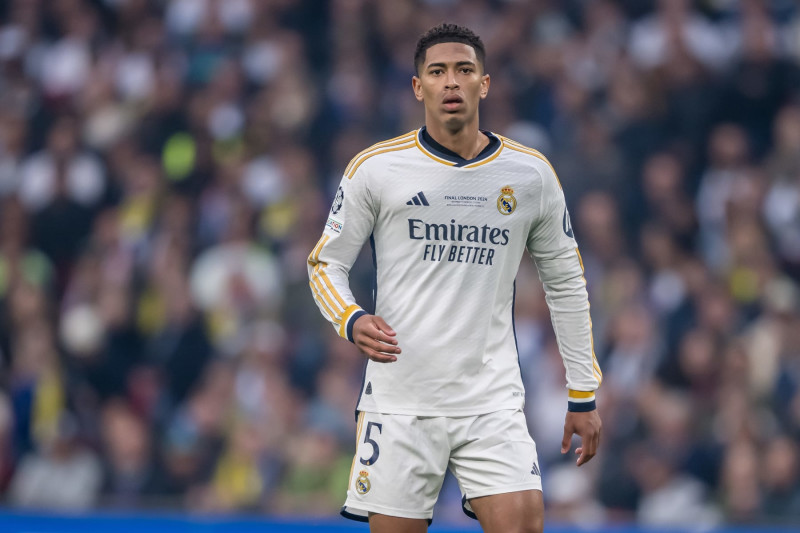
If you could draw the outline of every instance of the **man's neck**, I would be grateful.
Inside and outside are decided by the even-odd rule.
[[[488,137],[478,129],[477,124],[473,125],[465,126],[455,131],[451,130],[440,124],[432,123],[426,121],[426,130],[431,137],[439,144],[457,154],[466,160],[471,160],[478,156],[484,148],[488,145],[490,141]]]

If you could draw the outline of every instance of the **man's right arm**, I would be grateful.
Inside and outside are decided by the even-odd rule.
[[[309,284],[315,301],[323,315],[334,327],[339,335],[353,342],[365,356],[376,362],[393,362],[400,351],[392,329],[381,317],[367,314],[355,301],[349,286],[349,271],[364,244],[374,227],[377,210],[367,186],[367,175],[357,172],[350,177],[344,175],[336,194],[322,236],[308,257]]]
[[[354,343],[353,328],[355,321],[366,313],[356,302],[349,286],[349,272],[363,245],[372,232],[375,223],[377,210],[374,205],[367,184],[367,176],[362,172],[357,172],[350,177],[346,175],[342,178],[332,205],[322,236],[309,255],[307,263],[311,291],[315,301],[322,314],[334,327],[339,335]]]

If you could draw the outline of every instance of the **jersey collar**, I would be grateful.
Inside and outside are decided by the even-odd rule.
[[[489,131],[481,130],[489,139],[489,144],[474,158],[469,160],[465,159],[458,154],[446,148],[434,140],[427,131],[426,127],[424,126],[418,130],[416,137],[416,145],[421,151],[436,161],[446,165],[461,168],[472,168],[489,162],[498,156],[503,147],[503,143],[499,138]]]

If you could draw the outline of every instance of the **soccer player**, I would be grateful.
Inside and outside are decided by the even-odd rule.
[[[561,453],[567,453],[573,433],[580,437],[578,467],[596,455],[601,425],[593,395],[603,378],[593,352],[589,306],[581,262],[560,184],[548,160],[536,150],[479,128],[479,102],[489,94],[490,78],[484,69],[485,50],[482,41],[469,29],[446,23],[427,31],[417,43],[412,86],[416,99],[425,105],[425,127],[371,146],[356,156],[345,169],[322,236],[308,258],[311,291],[323,315],[368,358],[357,408],[357,447],[342,515],[369,522],[372,532],[426,532],[447,468],[459,482],[464,510],[491,533],[540,532],[543,526],[543,503],[536,447],[528,431],[523,410],[524,396],[514,329],[515,276],[525,249],[534,257],[545,292],[566,373],[568,399]],[[348,286],[348,273],[365,241],[370,240],[376,274],[373,296],[374,314],[368,314],[356,302]]]

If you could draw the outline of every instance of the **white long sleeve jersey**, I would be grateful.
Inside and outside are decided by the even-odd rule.
[[[436,143],[422,129],[376,144],[357,155],[346,168],[335,198],[323,234],[308,258],[310,285],[316,304],[342,337],[352,340],[352,325],[364,312],[351,294],[348,273],[366,240],[372,244],[375,272],[374,311],[394,329],[402,352],[393,363],[368,362],[357,408],[361,411],[426,416],[467,416],[524,406],[524,395],[514,329],[515,276],[526,248],[536,263],[566,371],[570,410],[591,410],[602,375],[594,355],[588,299],[580,257],[561,188],[553,169],[542,153],[486,131],[491,144],[476,158],[467,162]]]

